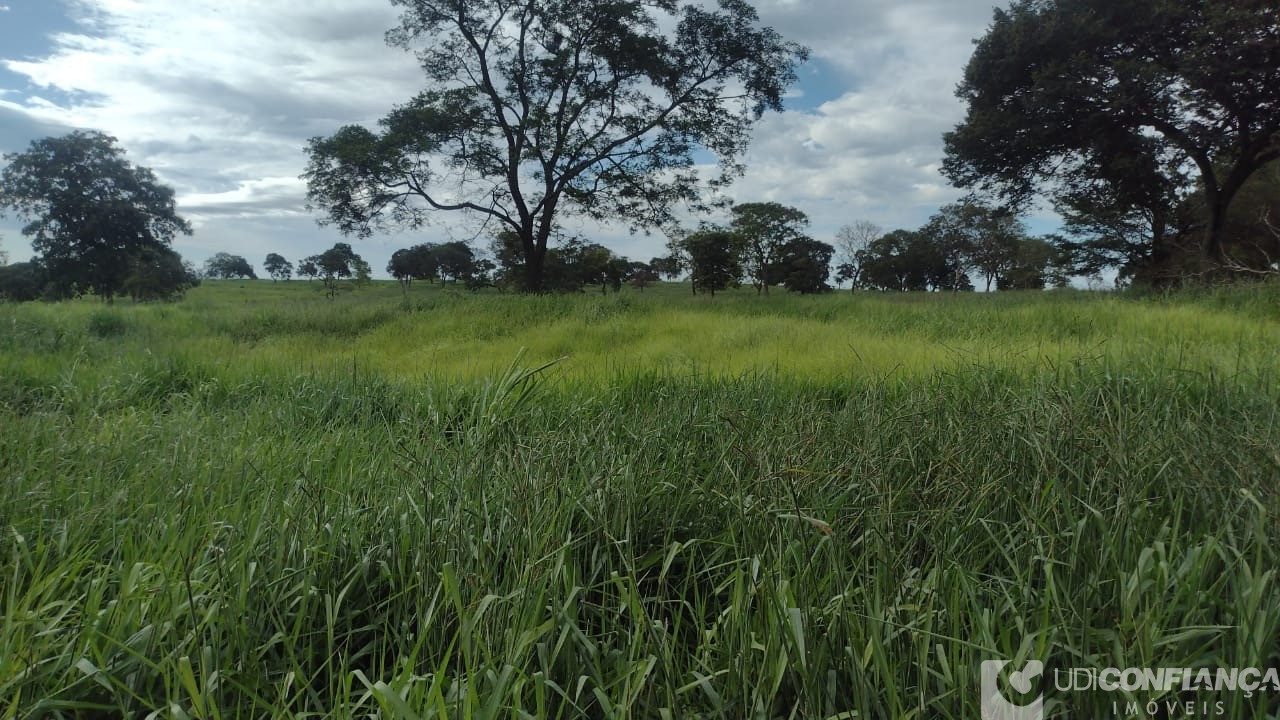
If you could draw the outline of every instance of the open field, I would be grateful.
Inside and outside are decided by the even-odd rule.
[[[979,662],[1039,658],[1051,667],[1280,667],[1280,384],[1280,286],[1154,299],[1067,292],[979,295],[690,296],[678,285],[616,295],[530,298],[382,284],[329,301],[306,283],[206,283],[178,305],[0,305],[0,717],[759,718],[979,718]],[[1221,701],[1220,717],[1260,717],[1280,711],[1280,693],[1059,693],[1049,684],[1048,717],[1114,717],[1112,701]]]

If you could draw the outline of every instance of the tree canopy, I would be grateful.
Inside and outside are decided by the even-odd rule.
[[[703,292],[714,296],[714,292],[738,285],[743,274],[741,259],[743,253],[741,236],[727,230],[703,229],[689,234],[680,240],[679,244],[688,260],[690,279],[695,292]]]
[[[1198,187],[1205,197],[1200,216],[1202,258],[1213,265],[1225,261],[1224,232],[1231,203],[1247,180],[1258,170],[1280,157],[1280,16],[1271,0],[1016,0],[1008,10],[997,10],[991,27],[978,44],[957,94],[969,105],[966,119],[946,137],[947,155],[943,171],[958,185],[982,189],[1015,204],[1028,201],[1037,191],[1047,189],[1070,208],[1144,224],[1152,245],[1166,240],[1169,210]]]
[[[66,136],[35,140],[26,152],[4,155],[7,164],[0,176],[0,210],[9,209],[28,222],[22,232],[30,238],[39,265],[57,295],[94,294],[109,301],[125,290],[125,281],[136,271],[139,263],[165,257],[173,238],[179,233],[190,234],[190,225],[177,215],[173,189],[160,184],[151,169],[132,166],[114,138],[99,132],[77,131]]]
[[[294,269],[293,264],[280,254],[276,253],[269,253],[264,260],[264,268],[271,277],[275,280],[288,280],[292,277]]]
[[[333,247],[317,255],[310,256],[299,262],[302,274],[309,277],[320,276],[329,299],[335,298],[340,288],[340,280],[354,277],[358,280],[367,279],[370,272],[369,264],[347,243],[336,243]]]
[[[206,277],[216,279],[257,279],[256,273],[253,267],[244,257],[224,252],[219,252],[206,260],[204,273]]]
[[[715,7],[687,0],[395,0],[404,10],[399,27],[388,33],[389,44],[416,53],[427,79],[425,90],[381,119],[379,131],[351,125],[309,143],[309,202],[344,233],[363,237],[386,227],[418,227],[434,212],[463,211],[518,237],[526,290],[542,290],[545,257],[562,215],[570,213],[647,229],[670,221],[675,205],[702,203],[707,186],[718,187],[742,171],[737,162],[748,142],[750,126],[767,110],[781,110],[784,93],[808,51],[759,25],[757,12],[743,0],[718,0]],[[705,149],[718,156],[720,172],[707,183],[695,168],[695,154]]]
[[[781,268],[784,250],[792,243],[805,237],[804,230],[809,224],[809,217],[798,209],[774,202],[755,202],[736,205],[732,208],[732,217],[729,229],[740,237],[742,243],[744,271],[749,275],[758,293],[768,294],[770,285],[783,281]]]

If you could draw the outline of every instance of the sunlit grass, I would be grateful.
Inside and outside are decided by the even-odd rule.
[[[1066,293],[959,296],[691,297],[678,285],[617,295],[530,298],[381,285],[329,301],[304,283],[206,283],[180,305],[0,305],[0,718],[979,718],[978,666],[983,659],[1040,657],[1052,667],[1262,667],[1279,664],[1280,396],[1276,371],[1280,318],[1275,287],[1149,298]],[[1111,696],[1050,694],[1051,717],[1108,716]],[[1274,715],[1280,697],[1222,695],[1225,718]]]
[[[1270,360],[1267,349],[1280,345],[1280,326],[1265,304],[1247,311],[1223,308],[1211,298],[1177,303],[1072,293],[1002,296],[897,296],[841,294],[816,298],[777,296],[759,299],[746,292],[711,299],[686,297],[678,287],[606,296],[523,298],[417,286],[406,296],[389,284],[326,301],[307,283],[206,283],[181,305],[101,307],[87,302],[0,310],[12,328],[37,327],[64,335],[59,351],[81,349],[92,357],[104,343],[113,355],[188,356],[214,366],[299,372],[332,371],[359,365],[390,377],[480,379],[502,370],[522,350],[531,362],[565,359],[558,371],[574,379],[600,381],[623,373],[653,369],[721,376],[768,370],[815,379],[897,375],[920,378],[937,371],[976,365],[1028,370],[1102,356],[1118,362],[1235,372]],[[108,332],[94,326],[94,317],[115,320]],[[1274,288],[1260,294],[1280,304]]]

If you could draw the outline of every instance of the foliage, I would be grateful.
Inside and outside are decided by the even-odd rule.
[[[695,292],[707,293],[714,296],[717,291],[738,286],[743,274],[741,259],[743,252],[743,239],[735,233],[725,230],[704,229],[690,234],[682,240],[681,246],[688,257],[690,279]]]
[[[648,264],[652,271],[659,276],[669,279],[674,279],[684,272],[684,268],[679,258],[673,255],[661,256],[652,258]]]
[[[998,290],[1039,290],[1049,288],[1060,288],[1068,286],[1072,268],[1070,259],[1064,255],[1059,245],[1061,238],[1056,236],[1044,238],[1021,237],[1017,239],[1008,263],[997,278]]]
[[[451,279],[455,281],[464,280],[473,273],[476,260],[476,253],[467,243],[460,241],[452,241],[435,246],[432,251],[435,258],[442,281]]]
[[[792,240],[783,246],[778,266],[783,286],[789,291],[804,294],[822,293],[832,289],[826,282],[830,274],[830,262],[836,250],[832,245],[806,237],[800,237]]]
[[[26,262],[7,265],[0,265],[0,301],[19,302],[25,302],[40,299],[44,293],[48,282],[44,269],[40,264],[33,262]]]
[[[219,252],[206,260],[204,271],[205,276],[212,279],[257,279],[256,273],[253,267],[244,257],[224,252]]]
[[[386,271],[406,288],[415,280],[433,281],[439,278],[439,262],[433,252],[434,244],[420,244],[411,247],[397,250],[393,253],[386,267]]]
[[[1072,211],[1145,225],[1152,254],[1163,256],[1171,210],[1197,187],[1204,193],[1202,259],[1220,264],[1224,259],[1224,228],[1232,201],[1251,175],[1280,157],[1280,84],[1275,81],[1276,56],[1280,51],[1280,21],[1272,1],[1142,0],[1120,4],[1104,0],[1018,0],[1007,11],[998,9],[988,33],[979,42],[957,94],[969,105],[966,119],[947,138],[946,174],[960,186],[981,188],[1014,203],[1026,202],[1038,189],[1048,188]]]
[[[142,253],[164,253],[178,233],[191,233],[190,225],[176,214],[173,190],[160,184],[150,169],[132,166],[114,138],[98,132],[75,131],[65,136],[34,141],[26,152],[5,155],[6,166],[0,176],[0,212],[7,208],[28,222],[23,231],[31,240],[39,262],[58,295],[94,294],[110,302],[120,292]]]
[[[274,253],[269,253],[264,260],[264,268],[274,281],[282,280],[285,281],[289,280],[293,274],[293,264],[280,254]]]
[[[182,298],[187,290],[200,284],[199,275],[189,263],[184,263],[177,253],[165,247],[143,249],[132,260],[129,274],[124,281],[122,290],[134,301],[170,301]]]
[[[863,255],[861,263],[861,285],[869,289],[892,291],[922,291],[952,288],[967,289],[968,279],[962,268],[955,266],[940,246],[924,233],[899,229],[885,234],[871,242]]]
[[[627,272],[628,281],[633,288],[642,291],[654,283],[660,281],[660,274],[649,264],[636,261],[630,263]]]
[[[548,250],[543,271],[543,291],[579,292],[588,286],[600,285],[602,293],[618,292],[624,283],[633,280],[637,272],[647,272],[648,265],[635,263],[599,244],[586,242],[574,238],[563,241]],[[490,248],[496,261],[493,265],[496,283],[503,287],[519,286],[525,274],[523,250],[515,233],[503,231],[496,236]]]
[[[320,276],[321,272],[316,260],[317,256],[310,256],[299,261],[297,267],[297,274],[301,277],[305,277],[311,280]]]
[[[336,243],[333,247],[318,255],[310,256],[301,263],[308,271],[313,267],[323,283],[327,296],[332,300],[343,287],[339,281],[363,275],[366,283],[369,276],[369,265],[346,243]]]
[[[381,120],[379,132],[351,125],[309,143],[308,200],[344,233],[364,237],[387,227],[419,227],[434,212],[458,211],[495,224],[519,238],[527,291],[542,290],[544,261],[563,214],[572,213],[644,228],[669,222],[673,206],[683,203],[701,204],[706,186],[695,168],[694,153],[706,150],[720,158],[720,171],[709,185],[717,188],[742,170],[736,163],[746,147],[752,124],[767,110],[781,110],[783,95],[807,51],[759,25],[756,11],[743,0],[722,0],[714,10],[689,0],[520,0],[443,0],[426,3],[392,0],[404,9],[400,26],[387,35],[391,45],[417,53],[428,88]]]
[[[947,287],[952,290],[959,289],[968,279],[961,276],[975,270],[985,279],[988,292],[1013,261],[1017,244],[1026,234],[1021,222],[1008,213],[973,199],[966,200],[942,207],[920,231],[939,249],[954,273]]]
[[[768,294],[770,285],[781,282],[787,271],[782,267],[784,254],[788,245],[804,237],[804,230],[809,224],[809,217],[800,210],[774,202],[746,203],[733,206],[729,230],[739,235],[743,254],[742,259],[743,269],[759,293]]]

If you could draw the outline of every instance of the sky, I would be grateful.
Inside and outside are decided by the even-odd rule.
[[[33,140],[79,128],[100,130],[115,136],[133,163],[149,167],[177,192],[178,212],[194,223],[195,234],[175,240],[175,250],[198,265],[217,251],[242,255],[259,267],[269,251],[297,260],[345,239],[334,229],[319,227],[305,207],[304,148],[308,138],[330,134],[349,122],[369,125],[423,88],[424,79],[413,56],[385,45],[382,34],[396,22],[397,11],[385,0],[0,0],[0,153],[21,152]],[[886,229],[918,227],[941,206],[964,195],[941,176],[942,136],[963,117],[963,106],[953,95],[976,38],[985,33],[995,5],[994,0],[755,0],[763,23],[813,50],[782,113],[768,114],[756,127],[745,175],[728,193],[737,202],[775,201],[803,209],[811,218],[810,234],[829,243],[842,225],[867,219]],[[455,219],[446,216],[421,230],[351,242],[378,272],[395,249],[418,243],[458,239]],[[571,221],[568,228],[641,261],[662,253],[666,237]],[[15,217],[0,220],[0,246],[17,262],[32,254]],[[1052,217],[1031,218],[1034,231],[1052,230]]]

